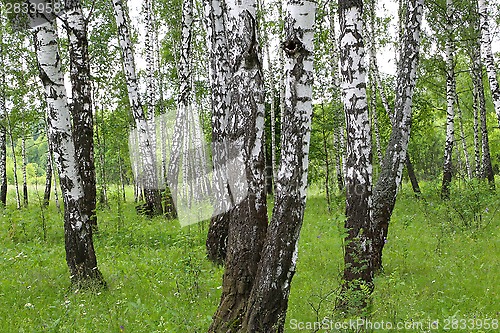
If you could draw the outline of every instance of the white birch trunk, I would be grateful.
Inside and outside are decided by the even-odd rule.
[[[227,175],[234,206],[230,213],[227,244],[227,252],[221,302],[209,331],[218,332],[229,327],[233,322],[241,321],[247,306],[247,302],[255,277],[268,222],[265,189],[264,122],[265,103],[264,88],[264,80],[257,31],[256,6],[255,1],[240,2],[239,0],[228,0],[226,4],[226,27],[230,76],[228,84],[230,91],[229,115],[226,130],[229,162],[227,166]]]
[[[209,230],[206,243],[208,258],[217,263],[221,264],[225,261],[229,219],[229,212],[232,206],[231,195],[229,191],[227,170],[228,152],[227,124],[230,104],[231,104],[229,86],[230,71],[228,55],[228,44],[226,33],[226,19],[222,0],[207,0],[205,4],[206,15],[208,20],[207,39],[210,56],[210,75],[212,119],[212,154],[213,170],[212,189],[214,193],[214,211]]]
[[[316,3],[308,0],[287,1],[284,12],[285,34],[282,45],[285,56],[285,103],[282,115],[281,156],[276,182],[275,202],[272,219],[269,225],[256,278],[248,304],[241,332],[281,332],[284,326],[290,288],[296,267],[299,235],[302,225],[306,200],[309,149],[310,143],[312,108],[312,92],[314,72],[313,63],[313,43]]]
[[[344,182],[344,176],[346,168],[345,161],[345,147],[344,142],[345,118],[343,109],[338,108],[335,112],[335,120],[333,137],[335,150],[335,164],[337,180],[337,183],[339,191],[343,191],[345,187]],[[339,65],[339,55],[338,44],[335,25],[336,7],[334,2],[330,2],[329,5],[329,41],[333,49],[330,66],[331,66],[332,85],[333,91],[333,97],[337,99],[341,98],[339,71],[338,73]]]
[[[480,47],[480,39],[478,39],[476,47],[472,50],[472,73],[475,95],[476,107],[477,107],[480,119],[481,141],[481,156],[482,154],[481,166],[475,168],[479,170],[479,177],[488,179],[490,185],[493,189],[495,185],[494,175],[491,160],[489,141],[489,135],[487,125],[487,115],[485,95],[483,80],[483,65],[481,60]],[[476,155],[480,155],[477,152]]]
[[[18,168],[17,165],[17,160],[15,152],[15,144],[13,134],[13,130],[12,125],[10,119],[9,112],[6,110],[7,129],[8,135],[10,140],[12,157],[13,163],[13,169],[14,183],[16,198],[16,208],[19,209],[21,208],[21,199],[20,195],[18,178],[17,173]]]
[[[444,199],[448,199],[450,195],[450,185],[452,177],[452,156],[455,137],[454,132],[455,104],[456,88],[455,89],[454,51],[453,42],[450,37],[447,37],[446,42],[446,60],[446,92],[447,106],[446,129],[446,134],[444,154],[443,173],[441,193],[441,197]],[[446,0],[446,28],[447,34],[452,34],[453,26],[453,19],[452,15],[453,11],[453,0]]]
[[[96,204],[96,180],[94,158],[94,128],[92,104],[92,87],[90,73],[90,60],[88,47],[87,26],[87,22],[83,14],[80,0],[67,0],[65,3],[65,9],[66,27],[68,34],[70,57],[70,68],[72,91],[72,104],[70,109],[72,113],[73,127],[73,133],[77,163],[85,196],[82,208],[89,217],[92,225],[97,227]]]
[[[152,140],[154,134],[150,128],[144,114],[140,98],[131,39],[122,1],[120,0],[113,0],[113,5],[116,23],[118,28],[118,35],[120,46],[122,53],[123,67],[125,75],[130,105],[136,128],[138,135],[138,144],[140,153],[141,169],[139,173],[139,181],[144,188],[146,200],[148,206],[149,214],[154,215],[159,215],[163,213],[160,194],[158,188],[159,186],[156,171],[156,158]]]
[[[460,136],[461,144],[465,160],[465,165],[468,178],[472,178],[473,176],[473,171],[471,166],[470,157],[468,150],[468,147],[463,122],[463,117],[462,110],[458,102],[458,97],[456,97],[457,105],[457,110],[459,122]]]
[[[67,263],[70,270],[72,283],[77,287],[84,287],[90,284],[106,285],[98,269],[92,239],[92,231],[89,221],[89,217],[81,207],[84,203],[84,191],[78,168],[74,143],[71,129],[70,112],[67,99],[58,47],[55,23],[38,26],[34,31],[35,47],[40,76],[44,87],[48,110],[48,124],[50,139],[54,149],[54,158],[57,166],[63,193],[65,212],[65,238]]]
[[[499,127],[500,129],[500,88],[497,76],[493,54],[491,45],[492,39],[490,31],[488,7],[489,7],[489,0],[478,0],[479,13],[480,19],[481,43],[481,53],[484,64],[486,68],[488,78],[494,106],[498,121]]]
[[[183,147],[184,143],[189,141],[189,115],[192,102],[192,70],[191,65],[192,47],[191,43],[192,37],[193,13],[193,4],[192,0],[182,0],[182,7],[181,38],[181,47],[180,58],[178,63],[179,89],[179,93],[177,97],[177,110],[176,119],[172,141],[172,147],[170,157],[169,167],[167,176],[174,201],[177,202],[177,194],[179,179],[179,174],[182,162],[188,160],[189,147]],[[189,183],[189,174],[188,165],[182,165],[183,169],[181,175],[184,177],[182,183],[187,186]],[[180,155],[184,152],[184,156]]]
[[[479,118],[480,111],[479,92],[479,88],[477,85],[477,67],[481,70],[480,51],[473,52],[474,46],[473,42],[470,51],[470,57],[471,61],[470,70],[470,75],[473,85],[473,115],[474,119],[473,123],[474,139],[474,177],[479,178],[481,177],[481,152],[480,154],[481,146],[479,132],[480,131]]]
[[[346,191],[346,217],[345,226],[347,234],[345,244],[343,283],[343,291],[352,290],[359,290],[361,284],[371,288],[373,276],[370,257],[371,251],[371,234],[372,178],[372,158],[371,129],[367,99],[366,82],[367,75],[366,66],[364,58],[365,54],[364,41],[362,35],[364,31],[362,13],[362,2],[339,1],[340,36],[339,40],[342,98],[346,119],[347,146],[346,157],[347,171],[345,177]],[[347,301],[342,299],[341,304],[348,307]]]
[[[6,206],[7,186],[7,182],[6,161],[6,130],[4,126],[0,124],[0,205]],[[0,123],[3,119],[3,109],[4,109],[2,105],[0,105]],[[2,99],[1,95],[0,99]]]
[[[419,57],[421,24],[422,20],[424,0],[409,0],[405,22],[405,31],[401,50],[400,63],[398,67],[395,114],[389,143],[385,153],[382,170],[374,189],[373,202],[373,217],[374,239],[373,268],[377,270],[382,268],[382,251],[386,240],[389,223],[396,200],[399,185],[401,181],[403,168],[406,158],[409,139],[411,122],[412,100],[416,82]]]
[[[7,152],[6,148],[7,132],[4,123],[6,116],[6,102],[5,89],[6,85],[5,70],[4,53],[3,30],[4,30],[3,23],[3,19],[0,13],[0,205],[3,205],[5,208],[6,203],[7,191],[7,179],[6,160]]]
[[[21,148],[22,162],[22,166],[23,186],[23,201],[24,207],[28,207],[28,197],[27,176],[27,172],[26,167],[27,167],[26,146],[26,140],[24,134],[21,139],[21,143],[22,147]]]
[[[377,105],[377,98],[376,93],[377,81],[376,77],[378,69],[376,54],[377,50],[376,45],[375,17],[376,15],[375,0],[370,0],[368,9],[369,21],[369,28],[366,29],[368,38],[369,52],[369,79],[370,101],[370,110],[372,118],[372,124],[375,136],[376,151],[379,165],[382,169],[382,161],[383,157],[380,139],[380,135],[378,122]]]

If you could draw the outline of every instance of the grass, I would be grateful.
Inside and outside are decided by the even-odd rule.
[[[112,199],[110,208],[99,210],[100,231],[94,238],[100,268],[109,286],[108,290],[97,293],[70,290],[68,271],[65,263],[62,218],[53,204],[45,211],[46,236],[44,240],[41,213],[34,196],[31,207],[17,211],[11,195],[8,206],[0,218],[0,241],[3,245],[0,251],[0,332],[206,332],[219,301],[222,269],[214,266],[205,259],[204,243],[207,225],[202,224],[181,229],[177,221],[169,222],[159,218],[151,220],[137,216],[132,202],[121,204]],[[493,330],[477,329],[480,320],[500,320],[500,196],[483,194],[487,198],[477,203],[478,209],[469,207],[471,203],[458,200],[444,203],[432,194],[439,193],[432,183],[422,184],[426,200],[416,200],[408,189],[404,186],[394,213],[384,254],[385,271],[377,277],[371,314],[368,318],[372,323],[389,322],[395,326],[398,322],[434,324],[432,332],[444,332],[447,319],[451,331],[452,319],[476,319],[475,329],[453,330],[457,332],[488,332]],[[334,323],[345,320],[334,315],[333,308],[342,270],[343,200],[340,196],[334,199],[332,215],[328,213],[324,196],[316,190],[310,193],[300,243],[297,271],[293,281],[285,332],[294,332],[299,323],[318,322],[327,319]],[[410,331],[420,332],[428,329],[415,326]],[[459,214],[461,210],[468,216],[472,219],[467,221]],[[464,190],[454,197],[468,197]],[[300,331],[314,332],[313,328]]]

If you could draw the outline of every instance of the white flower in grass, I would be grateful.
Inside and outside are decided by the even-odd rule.
[[[30,303],[26,303],[24,306],[26,307],[24,308],[33,309],[34,307],[34,305]]]

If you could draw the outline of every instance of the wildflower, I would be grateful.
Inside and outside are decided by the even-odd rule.
[[[30,303],[26,303],[24,306],[26,307],[24,308],[33,309],[34,307],[34,305]]]

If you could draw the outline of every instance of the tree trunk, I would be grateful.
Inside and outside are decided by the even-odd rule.
[[[406,154],[405,163],[407,170],[408,176],[410,180],[412,187],[414,193],[417,198],[421,196],[421,192],[416,175],[410,157],[409,153],[407,152]]]
[[[51,192],[52,182],[52,166],[51,149],[48,149],[47,153],[46,178],[44,194],[43,202],[43,206],[46,207],[49,205]],[[48,132],[47,130],[47,134],[48,136]],[[47,144],[50,145],[50,143]]]
[[[325,179],[324,184],[325,188],[326,196],[328,211],[330,214],[332,211],[330,193],[330,168],[331,170],[330,164],[331,164],[330,160],[330,156],[328,146],[328,136],[327,132],[323,126],[322,131],[322,136],[323,152],[325,160]],[[325,118],[325,112],[324,105],[325,104],[321,103],[321,109],[322,109],[321,113],[323,118],[322,120],[323,124],[326,122],[324,118]]]
[[[476,60],[472,59],[471,73],[471,77],[473,84],[474,89],[473,108],[474,126],[473,124],[474,136],[474,159],[475,163],[474,168],[474,177],[480,178],[481,174],[481,161],[480,148],[479,125],[479,115],[480,111],[478,89],[477,85],[476,78],[477,73],[474,73],[475,69],[474,61]]]
[[[48,123],[50,139],[53,145],[55,158],[59,173],[65,208],[64,219],[66,259],[70,272],[72,284],[75,288],[94,286],[105,286],[105,282],[98,268],[92,238],[92,229],[87,211],[81,208],[85,204],[84,190],[79,173],[73,137],[71,133],[70,111],[68,106],[58,47],[55,23],[37,26],[34,31],[34,41],[41,81],[44,87],[48,110]]]
[[[254,0],[242,3],[237,0],[228,0],[226,4],[228,43],[231,47],[228,51],[231,74],[228,84],[230,88],[230,105],[227,130],[227,139],[230,145],[228,153],[231,161],[227,166],[227,173],[235,206],[230,212],[230,221],[228,231],[226,260],[221,301],[211,326],[208,332],[227,332],[241,325],[245,312],[250,308],[247,304],[255,278],[268,223],[265,187],[264,118],[265,106],[264,85],[256,25],[256,5]]]
[[[344,141],[343,136],[345,125],[345,121],[343,113],[343,109],[337,107],[335,111],[334,124],[333,143],[335,151],[335,164],[337,183],[338,188],[340,192],[344,191],[344,172],[345,168],[344,149]],[[330,24],[329,29],[329,41],[333,49],[330,66],[331,70],[333,94],[334,98],[340,99],[340,83],[338,71],[339,59],[338,43],[336,35],[335,21],[336,11],[336,5],[332,0],[329,4],[329,20]]]
[[[150,216],[157,216],[162,214],[163,210],[156,170],[156,161],[154,148],[152,144],[153,133],[151,131],[146,120],[140,99],[131,40],[128,25],[123,7],[122,0],[113,0],[114,13],[118,30],[118,35],[122,54],[124,71],[127,84],[130,105],[138,134],[138,142],[142,171],[139,175],[139,180],[144,189],[144,194],[146,202],[146,214]]]
[[[364,307],[366,299],[361,296],[361,304],[351,304],[351,300],[344,297],[348,291],[354,292],[360,291],[362,286],[372,287],[373,272],[370,259],[371,247],[371,231],[372,157],[371,132],[366,91],[366,66],[364,62],[363,20],[362,16],[363,6],[361,1],[339,1],[340,35],[340,55],[343,103],[346,116],[347,134],[347,158],[346,187],[347,191],[346,202],[346,217],[345,226],[346,232],[343,280],[342,293],[338,304],[338,308],[357,307]]]
[[[464,154],[466,170],[468,178],[471,179],[473,176],[473,171],[471,166],[470,157],[468,150],[468,147],[465,132],[463,124],[463,116],[462,109],[459,103],[458,102],[458,97],[456,97],[457,104],[457,108],[459,123],[460,134],[461,146]]]
[[[376,99],[375,87],[378,89],[384,109],[391,123],[391,126],[394,126],[395,116],[393,111],[391,111],[383,83],[381,79],[376,57],[375,38],[375,29],[374,25],[375,21],[375,16],[371,13],[370,18],[370,32],[369,34],[371,47],[370,58],[371,80],[372,84],[373,98]],[[420,197],[421,192],[415,172],[408,152],[404,162],[412,185],[412,188],[416,197]],[[401,17],[400,16],[398,32],[401,41],[404,31]],[[369,2],[371,7],[369,12],[374,14],[376,9],[374,1],[373,0]],[[405,12],[405,8],[400,0],[399,5],[399,13],[401,14]],[[380,159],[381,169],[383,162],[383,158],[380,158],[381,150],[379,155],[379,150],[380,142],[377,145],[377,153]],[[399,65],[399,61],[401,51],[399,46],[396,58],[396,61]],[[375,124],[379,121],[375,120]],[[376,132],[376,137],[379,136]],[[374,127],[377,129],[378,126]]]
[[[4,126],[0,124],[0,204],[4,207],[6,206],[7,190],[7,183],[6,160],[6,130]],[[0,122],[2,121],[3,113],[3,105],[1,105],[0,114]],[[4,99],[1,97],[0,95],[0,99]]]
[[[181,47],[180,58],[178,63],[179,87],[179,93],[177,97],[177,113],[173,136],[172,137],[172,146],[167,177],[169,181],[169,186],[175,203],[179,202],[180,198],[178,191],[179,175],[181,174],[183,180],[183,186],[188,186],[190,181],[187,176],[193,177],[194,170],[190,170],[190,165],[186,164],[186,159],[182,160],[181,152],[185,157],[189,148],[184,147],[184,143],[190,135],[188,127],[192,110],[192,37],[193,19],[193,4],[192,0],[182,0],[182,18]],[[181,164],[183,169],[180,174],[180,170]]]
[[[474,112],[474,176],[477,178],[482,178],[481,167],[481,142],[479,138],[479,124],[480,120],[481,108],[480,95],[484,95],[484,88],[482,82],[482,78],[483,74],[482,72],[481,53],[476,50],[474,52],[474,43],[470,49],[469,49],[471,57],[471,71],[470,73],[474,90],[474,106],[473,104]],[[481,89],[483,92],[479,93]]]
[[[98,117],[99,111],[96,104],[95,108],[96,114],[95,139],[97,143],[98,150],[99,170],[100,175],[99,204],[103,207],[109,207],[108,201],[107,190],[107,176],[106,169],[107,171],[106,156],[106,142],[105,138],[104,131],[100,130],[99,118]],[[101,126],[104,126],[104,109],[101,105]]]
[[[482,164],[480,172],[480,178],[487,179],[491,187],[494,188],[495,184],[494,175],[491,161],[489,143],[489,136],[487,126],[487,115],[485,95],[483,81],[482,62],[478,47],[473,50],[472,63],[472,72],[476,103],[479,110],[481,134]]]
[[[17,209],[21,209],[21,200],[19,188],[19,184],[17,174],[17,160],[15,152],[15,144],[12,131],[13,130],[8,112],[6,112],[6,116],[8,131],[8,133],[11,145],[11,150],[13,161],[13,170],[14,182],[16,198],[16,205]]]
[[[266,95],[269,97],[270,109],[270,124],[271,146],[270,162],[267,163],[270,170],[266,170],[266,180],[267,194],[273,194],[275,181],[277,177],[276,142],[276,86],[275,73],[276,69],[273,63],[269,47],[270,41],[268,36],[269,32],[261,28],[266,35],[260,43],[264,45],[265,55],[267,59],[269,83],[269,88]],[[261,13],[261,22],[257,22],[261,27],[265,25],[266,16],[265,18],[266,10],[261,7],[265,6],[262,0],[257,2],[259,7],[258,9]]]
[[[382,163],[383,157],[380,139],[380,135],[378,123],[377,107],[376,86],[377,86],[376,71],[378,71],[376,55],[377,50],[376,46],[375,29],[375,14],[376,16],[375,0],[368,1],[369,28],[366,34],[368,36],[369,52],[369,80],[370,102],[370,106],[369,111],[371,111],[373,131],[374,129],[376,147],[377,157],[380,168],[382,168]]]
[[[283,332],[291,283],[295,273],[298,250],[298,241],[303,219],[306,200],[308,159],[311,129],[313,70],[313,37],[316,5],[314,1],[287,1],[285,9],[285,39],[282,44],[285,54],[285,102],[282,117],[281,147],[281,161],[276,182],[275,202],[272,219],[269,226],[257,274],[248,305],[241,332]]]
[[[398,190],[402,175],[402,169],[405,162],[410,133],[412,100],[416,82],[417,68],[419,59],[420,33],[424,0],[409,0],[405,21],[405,29],[396,86],[396,101],[394,122],[383,162],[383,168],[374,189],[373,202],[373,217],[372,217],[374,232],[372,261],[373,269],[379,271],[382,267],[382,252],[386,239],[390,220],[395,203]]]
[[[7,177],[6,160],[7,152],[6,148],[7,132],[4,123],[6,116],[6,102],[5,89],[6,85],[5,70],[4,54],[3,33],[3,22],[0,22],[2,25],[0,28],[0,205],[4,207],[6,206],[7,192]]]
[[[370,76],[370,83],[369,85],[371,94],[370,95],[370,107],[372,123],[373,128],[375,136],[375,143],[377,155],[378,162],[380,167],[382,167],[382,163],[383,157],[380,136],[377,111],[376,91],[374,81],[374,77],[373,72]]]
[[[489,15],[488,10],[489,4],[489,0],[478,0],[478,7],[480,20],[481,42],[481,53],[484,64],[485,64],[494,106],[498,121],[499,127],[500,129],[500,88],[496,74],[495,63],[491,46],[491,37],[489,23]]]
[[[27,172],[26,168],[27,164],[26,153],[26,141],[24,135],[23,135],[21,139],[22,147],[22,164],[23,184],[23,201],[24,207],[28,207],[28,195],[27,176]]]
[[[441,199],[449,199],[450,195],[450,185],[452,178],[452,156],[454,143],[454,128],[455,106],[455,98],[456,94],[455,81],[455,67],[453,42],[450,37],[447,37],[446,42],[446,91],[447,107],[446,130],[446,137],[444,153],[443,173],[441,193]],[[453,28],[453,0],[446,0],[446,33],[451,35]]]
[[[208,19],[208,36],[210,56],[210,74],[212,114],[212,151],[213,175],[212,188],[214,192],[214,213],[211,219],[206,244],[208,258],[215,263],[222,264],[225,260],[230,216],[229,212],[232,206],[232,201],[226,171],[228,161],[227,132],[227,125],[230,103],[228,83],[230,75],[229,60],[227,56],[228,50],[225,26],[224,7],[220,0],[209,0],[205,2]]]
[[[88,216],[91,224],[95,229],[97,227],[96,204],[96,180],[94,158],[94,129],[92,107],[92,88],[90,72],[90,61],[88,48],[87,27],[87,23],[83,15],[80,0],[67,0],[65,3],[65,15],[67,23],[66,26],[68,34],[70,59],[70,68],[72,92],[72,100],[71,109],[73,124],[73,133],[77,162],[84,193],[84,198],[82,208],[84,210],[83,214]]]

